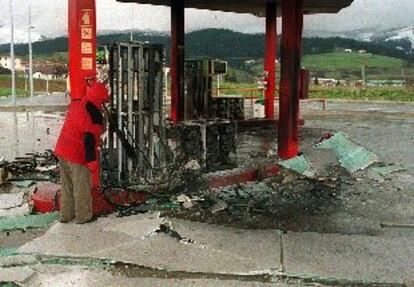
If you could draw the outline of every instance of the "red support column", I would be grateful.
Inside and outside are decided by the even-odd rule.
[[[69,48],[69,68],[71,95],[71,99],[80,99],[85,95],[86,89],[86,83],[85,78],[90,77],[96,77],[96,11],[95,0],[68,0],[68,6]]]
[[[171,57],[170,61],[171,65],[171,120],[175,123],[183,120],[184,116],[184,40],[185,36],[184,21],[185,15],[184,0],[175,0],[171,2]]]
[[[69,68],[71,95],[71,100],[83,98],[86,92],[86,78],[91,77],[96,77],[96,52],[97,48],[96,29],[96,9],[95,0],[69,0],[68,5],[69,49]],[[97,160],[93,165],[89,166],[92,178],[92,192],[93,212],[95,215],[107,212],[113,209],[113,206],[109,205],[100,191],[100,167]]]
[[[280,88],[279,111],[278,146],[278,152],[280,157],[286,159],[294,157],[298,154],[298,150],[299,138],[298,134],[299,114],[299,94],[300,78],[301,56],[302,50],[301,46],[302,40],[303,18],[303,0],[282,0],[282,37],[281,56],[282,60],[281,67],[281,79]]]
[[[276,60],[277,32],[277,5],[275,1],[270,3],[266,3],[266,34],[264,70],[267,75],[266,77],[267,87],[265,91],[265,115],[266,119],[274,119],[274,97],[275,93],[276,71]]]

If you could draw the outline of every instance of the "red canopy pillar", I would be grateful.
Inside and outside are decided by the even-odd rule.
[[[298,153],[299,136],[298,135],[299,113],[299,100],[300,78],[301,56],[302,50],[301,46],[302,42],[303,18],[303,0],[282,0],[282,25],[281,68],[281,74],[279,108],[278,148],[279,156],[284,159],[295,157]]]
[[[184,116],[184,46],[185,30],[184,26],[185,20],[185,15],[184,0],[175,0],[171,2],[171,57],[170,61],[171,65],[171,120],[175,123],[183,120]]]
[[[96,77],[96,11],[95,0],[68,0],[68,6],[69,48],[69,71],[70,79],[71,99],[80,99],[85,95],[86,89],[86,83],[85,78],[90,77]]]
[[[72,100],[81,99],[86,93],[86,78],[91,77],[96,77],[96,57],[97,45],[96,22],[96,6],[95,0],[69,0],[68,3],[69,51],[69,67],[71,98]],[[95,215],[107,212],[113,210],[113,206],[107,203],[100,190],[100,169],[99,162],[97,160],[89,166],[92,177],[92,192],[93,212]]]
[[[274,99],[276,83],[276,74],[277,32],[277,6],[276,2],[270,2],[266,4],[266,24],[265,53],[264,70],[265,70],[267,86],[265,92],[265,115],[266,119],[274,119]]]

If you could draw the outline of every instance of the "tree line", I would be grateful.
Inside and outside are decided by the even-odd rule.
[[[246,60],[263,58],[264,50],[264,34],[249,34],[241,33],[225,29],[206,29],[187,33],[185,38],[186,46],[186,58],[196,58],[211,57],[227,60],[232,64],[237,66],[243,64]],[[312,37],[303,39],[303,54],[317,54],[330,53],[342,49],[365,50],[369,53],[398,58],[413,62],[414,58],[411,52],[411,43],[407,40],[400,40],[392,41],[378,40],[371,42],[361,41],[337,37],[327,38]],[[59,52],[66,52],[68,49],[68,41],[67,37],[59,37],[54,39],[48,39],[33,43],[33,49],[35,54],[49,55]],[[154,34],[142,32],[137,32],[133,34],[135,40],[163,44],[166,48],[167,62],[169,59],[170,36],[166,34]],[[98,44],[103,45],[118,41],[129,41],[131,33],[119,33],[100,35],[98,37]],[[17,55],[27,55],[28,51],[28,44],[17,44],[15,50]],[[9,52],[9,45],[0,45],[0,53],[5,54]],[[280,37],[278,37],[278,43],[280,43]]]

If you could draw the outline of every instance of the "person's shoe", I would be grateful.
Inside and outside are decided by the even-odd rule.
[[[75,218],[75,223],[78,224],[84,224],[92,222],[96,220],[96,218],[92,217],[92,218],[80,220]]]
[[[67,220],[69,219],[64,219],[60,218],[58,221],[63,224],[69,223],[72,219]]]

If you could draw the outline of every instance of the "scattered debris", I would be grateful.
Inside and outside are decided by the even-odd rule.
[[[24,157],[18,157],[13,161],[10,162],[3,160],[0,161],[0,170],[3,170],[3,182],[4,180],[4,174],[10,174],[14,175],[8,180],[16,181],[20,181],[33,180],[31,181],[50,179],[58,178],[57,165],[57,158],[53,154],[52,150],[48,150],[43,153],[37,153],[35,154],[29,153]]]
[[[11,174],[7,169],[3,167],[4,168],[0,168],[0,186],[4,184],[11,178]]]
[[[12,192],[0,194],[0,218],[3,217],[22,216],[30,214],[32,210],[32,206],[29,202],[30,197],[33,192],[33,189],[21,189],[19,188],[17,192]]]
[[[310,170],[312,169],[311,165],[309,161],[304,155],[299,155],[301,156],[298,156],[288,160],[280,161],[279,164],[280,165],[285,168],[292,170],[300,174],[314,175],[312,174],[314,173]]]
[[[191,198],[183,194],[182,194],[177,197],[177,202],[181,203],[182,204],[184,208],[188,209],[193,207],[195,205],[192,202]]]
[[[27,188],[35,184],[36,182],[32,180],[19,180],[21,181],[17,181],[13,182],[14,185],[20,188]]]
[[[184,169],[188,170],[197,171],[201,169],[201,167],[198,161],[194,160],[190,160],[187,164],[184,165]]]
[[[8,209],[0,209],[0,218],[5,217],[6,217],[25,216],[31,214],[31,213],[33,209],[32,205],[28,203],[23,203],[22,205],[14,208]]]
[[[22,205],[24,202],[25,193],[23,192],[19,192],[21,193],[10,193],[0,194],[0,210],[5,209],[11,209]]]
[[[218,200],[214,206],[212,207],[211,212],[214,214],[227,209],[228,208],[228,204],[224,201],[222,200]]]
[[[45,227],[55,221],[58,217],[58,213],[55,212],[53,213],[37,215],[20,216],[14,217],[6,217],[0,218],[0,232],[4,231],[17,230],[24,230],[30,228],[40,228]]]
[[[372,168],[373,171],[382,176],[386,176],[393,173],[402,171],[406,170],[404,168],[398,165],[389,165],[387,166],[381,166]]]
[[[333,149],[335,152],[342,167],[343,167],[351,173],[355,172],[359,170],[363,170],[372,164],[378,161],[378,159],[376,155],[365,148],[361,146],[356,144],[349,140],[347,135],[341,132],[339,132],[326,139],[316,145],[316,148],[325,149]]]
[[[56,170],[59,167],[56,165],[52,165],[50,166],[38,166],[34,169],[37,171],[42,172],[47,172]]]
[[[380,226],[383,228],[387,228],[385,227],[392,228],[414,228],[414,224],[400,223],[383,222],[381,222]]]

